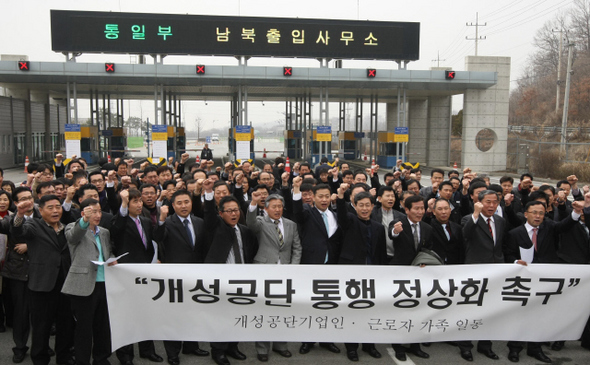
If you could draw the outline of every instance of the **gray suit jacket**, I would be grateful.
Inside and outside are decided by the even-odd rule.
[[[253,263],[258,264],[277,264],[280,258],[281,264],[300,264],[301,256],[302,249],[296,223],[283,217],[284,239],[283,237],[284,244],[280,247],[278,233],[275,225],[268,216],[263,217],[257,216],[256,211],[252,212],[248,210],[247,215],[247,226],[254,232],[257,237],[259,245],[257,253],[254,259]]]
[[[98,250],[93,232],[87,229],[80,228],[79,220],[67,225],[65,232],[72,260],[72,263],[62,289],[62,293],[79,296],[90,296],[94,290],[97,272],[97,266],[90,261],[98,261],[99,250]],[[99,226],[99,235],[102,248],[103,257],[106,261],[109,257],[114,257],[111,249],[110,234],[108,230]]]

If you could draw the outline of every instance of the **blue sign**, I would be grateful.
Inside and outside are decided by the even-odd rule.
[[[209,144],[211,143],[211,136],[206,136],[206,143]]]
[[[317,126],[317,134],[331,134],[331,126]]]
[[[165,125],[152,125],[152,133],[167,133],[167,126]]]
[[[293,131],[293,138],[302,138],[302,134],[301,131]]]
[[[408,127],[395,127],[394,129],[394,133],[397,134],[409,134],[409,130]]]
[[[234,128],[236,129],[236,133],[251,133],[251,127],[246,125],[238,125]]]
[[[65,124],[65,132],[80,132],[81,130],[81,125],[79,124]]]
[[[363,132],[354,132],[354,138],[360,139],[358,138],[363,138],[365,137],[365,133]]]
[[[102,136],[109,137],[113,136],[113,131],[111,130],[102,130],[101,132]]]

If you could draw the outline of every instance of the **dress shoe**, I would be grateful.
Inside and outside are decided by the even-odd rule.
[[[157,354],[155,353],[150,353],[152,354],[144,355],[140,355],[141,358],[143,358],[147,359],[152,362],[163,362],[163,358]]]
[[[555,351],[559,351],[564,347],[565,341],[556,341],[551,345],[551,349]]]
[[[480,349],[476,350],[480,353],[493,360],[498,360],[499,358],[491,349],[487,350],[478,350]]]
[[[210,353],[208,351],[198,348],[194,350],[184,351],[183,349],[182,353],[185,354],[191,354],[196,356],[205,357],[210,355]]]
[[[464,350],[466,351],[461,351],[460,354],[463,359],[467,361],[473,361],[473,357],[471,351],[469,350]]]
[[[367,349],[363,349],[364,352],[368,353],[371,357],[376,358],[381,358],[382,356],[380,352],[374,347],[371,347]]]
[[[218,352],[220,353],[214,353],[212,356],[213,361],[217,364],[220,365],[230,365],[230,363],[226,356],[223,352]]]
[[[241,352],[237,349],[232,349],[234,350],[229,350],[225,351],[225,354],[237,360],[245,360],[247,359],[246,355]]]
[[[359,359],[358,354],[356,350],[352,350],[347,352],[347,356],[350,361],[359,361]]]
[[[515,351],[509,351],[508,358],[511,362],[519,362],[519,353]]]
[[[288,358],[290,358],[292,355],[290,351],[288,350],[279,350],[273,349],[272,351],[277,353],[283,357]]]
[[[268,360],[268,355],[266,354],[258,354],[257,357],[258,360],[262,362],[267,362]]]
[[[179,365],[180,363],[180,361],[178,357],[177,356],[175,357],[169,357],[167,360],[169,364],[170,365]]]
[[[16,353],[13,355],[12,362],[15,363],[19,363],[23,362],[25,357],[25,353],[23,352],[21,353]]]
[[[528,353],[527,351],[527,355],[534,358],[539,361],[546,363],[552,363],[552,360],[548,357],[541,351],[534,353]]]
[[[307,343],[302,343],[301,348],[300,346],[299,353],[301,354],[305,354],[309,353],[311,349],[313,346],[313,344]]]
[[[396,352],[395,356],[396,358],[397,359],[401,361],[406,361],[407,359],[406,353],[405,352],[401,353],[403,352]]]
[[[328,350],[333,353],[339,353],[341,352],[339,348],[333,343],[320,343],[320,345],[319,346],[324,348]]]
[[[429,347],[431,346],[431,343],[422,343],[422,346]]]
[[[429,354],[419,349],[411,349],[408,351],[418,357],[423,358],[429,358],[430,356]]]

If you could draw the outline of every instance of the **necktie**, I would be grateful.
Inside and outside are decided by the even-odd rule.
[[[235,262],[236,264],[240,264],[243,263],[241,257],[239,241],[241,241],[241,236],[239,230],[239,229],[236,225],[234,228],[236,232],[236,239],[233,244],[232,246],[232,250],[234,254]]]
[[[327,214],[325,211],[321,213],[326,229],[326,231],[329,237],[330,232],[329,223],[327,215]]]
[[[190,242],[191,247],[194,247],[194,243],[191,231],[189,227],[189,225],[190,223],[188,218],[183,221],[189,240],[189,244]]]
[[[259,208],[257,208],[258,210],[258,216],[264,217],[264,210]]]
[[[413,225],[412,223],[414,241],[416,251],[418,251],[418,247],[420,242],[418,234],[418,224],[414,223]]]
[[[279,238],[279,243],[281,247],[282,247],[284,243],[283,236],[280,229],[279,225],[280,221],[279,220],[275,220],[274,222]]]
[[[491,219],[489,218],[487,218],[487,223],[489,230],[490,234],[492,237],[492,239],[494,239],[493,232],[491,225]]]
[[[450,240],[452,236],[451,229],[450,230],[450,226],[448,223],[443,226],[445,226],[445,230],[447,233],[447,237],[449,241],[450,241]]]
[[[145,248],[147,248],[146,240],[144,234],[143,235],[143,230],[141,225],[140,220],[139,218],[135,219],[134,220],[136,225],[139,233],[142,240],[142,242]]]
[[[329,221],[328,222],[327,211],[326,213],[325,211],[321,213],[326,229],[326,231],[328,235],[328,237],[330,236]],[[327,263],[329,258],[328,256],[329,252],[327,249],[324,263]]]
[[[533,228],[532,241],[535,251],[537,251],[537,236],[538,228]]]

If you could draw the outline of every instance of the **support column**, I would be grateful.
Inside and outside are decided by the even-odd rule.
[[[510,83],[510,57],[467,56],[465,70],[470,71],[478,71],[497,72],[497,84],[485,90],[477,90],[469,89],[465,91],[463,117],[462,159],[462,166],[469,167],[476,171],[485,172],[506,170],[507,140],[508,132],[509,89]],[[493,138],[493,145],[486,151],[481,151],[482,144],[478,146],[476,142],[481,142],[487,135]]]
[[[428,135],[427,131],[428,117],[428,103],[426,99],[421,100],[409,100],[408,120],[409,132],[408,155],[407,157],[408,161],[413,163],[418,162],[425,164],[427,157]]]
[[[427,135],[428,141],[427,146],[427,154],[425,162],[428,166],[448,166],[450,162],[450,144],[451,130],[452,102],[450,96],[430,96],[428,102],[428,130]]]

